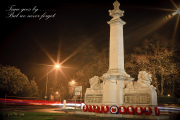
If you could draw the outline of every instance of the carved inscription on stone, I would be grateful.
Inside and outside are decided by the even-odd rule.
[[[149,104],[150,102],[150,95],[148,94],[125,94],[124,98],[124,102],[126,103],[133,104]]]
[[[102,103],[102,94],[94,94],[96,95],[92,94],[87,94],[86,97],[86,103]]]

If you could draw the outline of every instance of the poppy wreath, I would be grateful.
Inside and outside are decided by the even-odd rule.
[[[118,114],[118,112],[119,108],[115,105],[113,105],[109,108],[111,109],[109,110],[111,114]]]
[[[152,113],[152,108],[150,107],[145,107],[144,110],[144,114],[147,115],[151,115]]]
[[[92,107],[91,110],[91,112],[95,112],[95,107],[97,106],[93,105],[90,107]]]
[[[99,110],[100,108],[97,104],[95,107],[95,112],[98,113],[99,113]]]
[[[88,107],[89,106],[85,105],[83,107],[83,111],[86,112]]]
[[[91,112],[92,106],[90,105],[87,106],[87,111],[90,112]]]
[[[144,114],[143,113],[143,108],[139,106],[138,105],[135,109],[135,114],[140,115]]]
[[[157,107],[154,108],[156,116],[160,116],[160,109]]]
[[[104,110],[104,106],[102,104],[99,108],[99,113],[102,113]]]
[[[107,113],[109,111],[109,107],[110,106],[106,105],[104,107],[103,113]]]
[[[120,106],[119,109],[119,113],[122,114],[126,114],[127,110],[126,112],[126,107],[124,106]]]
[[[127,114],[134,114],[134,110],[133,106],[128,106],[127,109]],[[131,111],[130,109],[131,107]]]

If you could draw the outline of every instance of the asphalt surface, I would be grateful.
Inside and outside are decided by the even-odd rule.
[[[127,119],[123,118],[125,119],[119,118],[102,118],[94,116],[81,115],[77,115],[75,114],[75,110],[65,110],[67,111],[62,110],[62,108],[58,106],[6,106],[5,108],[1,106],[0,109],[0,111],[5,111],[22,112],[38,112],[55,113],[67,113],[70,115],[62,116],[53,116],[57,118],[54,120],[132,120],[132,119],[126,118]],[[165,114],[170,116],[169,120],[180,120],[180,115],[178,114]],[[133,119],[133,120],[137,120],[135,119]],[[164,115],[163,113],[162,115]]]

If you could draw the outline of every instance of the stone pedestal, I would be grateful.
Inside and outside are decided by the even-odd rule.
[[[103,103],[103,91],[101,90],[95,90],[88,88],[87,87],[85,94],[85,104],[92,105],[102,105]]]
[[[108,81],[104,81],[103,84],[103,104],[106,105],[115,105],[117,102],[117,85],[116,87],[117,81],[115,80],[110,80]]]

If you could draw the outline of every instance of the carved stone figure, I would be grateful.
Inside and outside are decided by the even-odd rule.
[[[140,71],[138,75],[138,78],[137,83],[135,80],[134,82],[132,81],[128,83],[127,84],[125,87],[125,88],[132,89],[136,89],[149,87],[155,89],[156,91],[156,87],[155,87],[152,85],[150,85],[152,81],[152,78],[151,77],[153,76],[145,71]]]
[[[99,78],[104,81],[106,80],[109,80],[110,79],[110,75],[108,73],[105,73]]]
[[[90,86],[90,89],[97,90],[101,90],[103,85],[102,84],[101,82],[100,84],[100,80],[98,76],[95,76],[89,79]]]
[[[134,84],[131,80],[126,86],[126,88],[133,89],[134,89]]]
[[[109,10],[109,15],[113,17],[117,16],[117,14],[121,16],[118,17],[120,17],[124,16],[124,11],[119,9],[120,3],[117,1],[116,0],[113,4],[114,8],[113,10]]]
[[[150,85],[152,81],[152,78],[151,77],[153,76],[145,71],[140,71],[138,75],[138,82],[140,82],[146,85]]]

